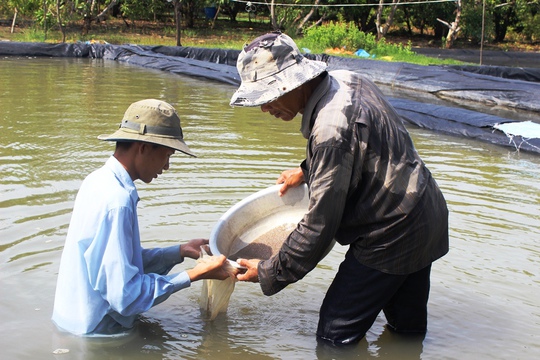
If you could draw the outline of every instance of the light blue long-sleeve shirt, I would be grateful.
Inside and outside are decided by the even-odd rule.
[[[90,174],[83,182],[76,198],[72,216],[60,264],[52,320],[61,329],[75,334],[112,333],[133,327],[137,316],[166,299],[174,292],[190,286],[190,280],[186,271],[165,276],[174,266],[184,260],[180,254],[180,245],[158,249],[145,249],[141,247],[136,207],[139,199],[136,188],[128,173],[112,155],[103,167]]]

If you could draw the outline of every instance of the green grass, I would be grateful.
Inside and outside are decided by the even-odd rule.
[[[385,39],[377,40],[376,36],[368,33],[361,32],[354,23],[338,22],[331,22],[324,25],[307,29],[303,38],[296,40],[300,48],[307,48],[313,53],[328,53],[340,56],[355,57],[354,53],[360,49],[365,51],[371,56],[368,58],[386,61],[395,61],[412,63],[421,65],[444,64],[462,64],[462,62],[455,60],[442,60],[416,54],[412,49],[412,45],[410,41],[405,44],[395,44],[387,42]]]

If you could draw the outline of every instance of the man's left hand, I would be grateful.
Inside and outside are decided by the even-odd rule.
[[[208,245],[209,241],[208,239],[191,239],[188,243],[180,245],[180,254],[183,258],[188,257],[194,259],[198,259],[201,254],[201,247],[203,247],[206,252],[210,255],[210,250]]]

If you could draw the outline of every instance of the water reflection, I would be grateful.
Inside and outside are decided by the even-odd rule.
[[[257,284],[237,283],[227,314],[220,315],[213,323],[201,319],[198,303],[201,287],[197,283],[146,313],[133,338],[121,343],[59,337],[50,321],[57,271],[75,194],[85,175],[102,165],[113,150],[113,145],[96,140],[97,135],[110,132],[130,103],[143,98],[159,98],[172,103],[179,111],[188,145],[199,157],[195,159],[180,155],[173,156],[170,170],[150,185],[138,184],[141,201],[139,205],[141,236],[145,247],[170,245],[190,238],[207,237],[219,217],[237,202],[252,193],[273,184],[280,171],[297,165],[304,155],[304,140],[298,131],[299,121],[283,122],[261,113],[258,109],[235,109],[227,106],[234,87],[101,60],[6,58],[0,60],[0,203],[0,281],[2,305],[0,309],[0,344],[4,358],[50,358],[55,349],[68,348],[70,352],[55,358],[210,359],[220,358],[281,359],[350,358],[417,359],[536,358],[540,356],[540,303],[540,251],[537,246],[540,239],[540,157],[466,139],[450,137],[411,127],[414,142],[443,190],[450,209],[451,252],[433,266],[428,332],[425,339],[401,339],[384,328],[384,318],[379,318],[364,340],[349,349],[322,348],[315,340],[319,306],[346,250],[338,245],[307,278],[270,298],[263,296]],[[189,260],[178,269],[194,266]]]

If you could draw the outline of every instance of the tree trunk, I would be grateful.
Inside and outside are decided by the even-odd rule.
[[[18,10],[16,7],[14,10],[14,15],[11,27],[11,32],[13,35],[14,31],[14,27],[16,23],[17,13],[18,15]]]
[[[195,0],[185,0],[183,8],[184,20],[187,28],[193,28],[195,25]]]
[[[457,0],[456,5],[457,6],[456,11],[456,16],[454,21],[450,24],[447,22],[438,18],[436,20],[446,25],[449,29],[446,39],[445,49],[450,49],[453,45],[454,41],[457,39],[459,31],[461,30],[460,23],[461,13],[462,11],[461,0]]]
[[[91,28],[91,24],[93,20],[94,9],[96,4],[95,0],[86,0],[86,4],[84,9],[83,20],[82,35],[86,35],[89,33]]]
[[[46,0],[43,0],[43,24],[45,36],[46,38],[47,30],[47,15],[48,11],[47,2]]]
[[[302,19],[297,27],[296,31],[297,35],[301,33],[306,22],[312,17],[315,12],[317,8],[317,6],[313,6],[306,16]],[[320,2],[320,0],[316,0],[314,3],[314,5],[318,5]]]
[[[397,4],[401,1],[399,0],[392,0],[393,5],[390,14],[386,20],[384,25],[381,25],[382,14],[384,7],[384,0],[379,0],[379,6],[377,12],[376,22],[377,34],[377,39],[379,40],[385,37],[389,29],[393,23],[394,16],[397,8]]]
[[[110,11],[116,6],[119,0],[111,0],[111,1],[107,7],[100,13],[96,16],[96,20],[101,21],[103,21],[105,17],[108,13]]]
[[[215,25],[215,22],[218,17],[219,14],[221,9],[221,5],[218,5],[215,16],[213,18],[211,24],[211,29],[214,29]]]
[[[60,30],[62,34],[62,43],[65,43],[66,41],[66,33],[64,25],[63,25],[61,16],[60,9],[61,0],[57,0],[56,2],[57,20]]]
[[[92,20],[90,16],[89,15],[85,15],[83,19],[83,23],[82,32],[83,35],[87,35],[89,33],[91,26],[91,22]]]
[[[275,4],[274,6],[275,1],[273,0],[271,1],[270,10],[270,15],[272,27],[273,30],[279,30],[279,27],[276,19],[275,12]]]
[[[408,34],[412,37],[413,33],[412,29],[410,13],[409,14],[408,7],[404,5],[403,10],[405,17],[405,21],[407,29]],[[420,30],[421,35],[423,35],[423,26],[421,26],[419,30]]]
[[[496,6],[493,11],[493,17],[495,28],[495,41],[500,42],[504,41],[509,27],[512,23],[512,19],[515,15],[515,9],[514,11],[515,3],[507,3]]]
[[[176,46],[182,46],[181,43],[181,17],[180,0],[174,0],[175,23],[176,27],[176,33],[175,38],[176,42]]]

